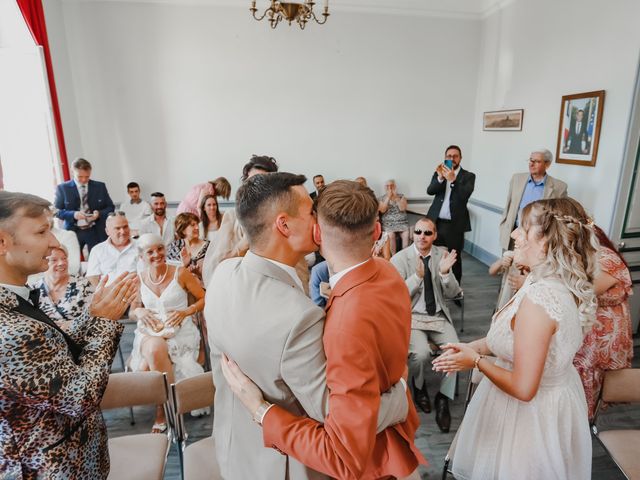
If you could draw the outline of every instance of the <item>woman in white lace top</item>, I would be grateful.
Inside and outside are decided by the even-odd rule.
[[[466,370],[477,367],[485,376],[478,387],[460,428],[451,470],[458,480],[557,479],[587,480],[591,478],[591,442],[584,391],[572,359],[582,343],[583,332],[595,319],[596,300],[592,284],[597,262],[597,246],[592,223],[576,200],[566,198],[533,202],[523,210],[521,225],[512,235],[515,241],[515,261],[532,269],[523,286],[502,309],[495,313],[487,337],[467,344],[452,344],[445,346],[446,352],[433,362],[436,370],[447,372]],[[485,359],[484,355],[493,355],[498,358],[495,364]]]

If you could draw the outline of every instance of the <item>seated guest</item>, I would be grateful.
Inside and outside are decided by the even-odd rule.
[[[203,373],[203,367],[197,362],[200,346],[200,337],[199,332],[191,317],[204,308],[204,291],[198,279],[185,268],[168,265],[166,261],[164,243],[158,235],[145,234],[138,240],[138,247],[144,268],[140,273],[140,293],[132,307],[132,315],[137,321],[131,357],[131,367],[134,371],[147,370],[166,372],[170,383]],[[163,433],[167,427],[163,407],[158,407],[152,433]],[[188,307],[188,297],[190,293],[197,301]]]
[[[0,335],[0,468],[0,479],[106,479],[109,473],[109,459],[106,428],[99,408],[123,328],[117,321],[137,293],[137,279],[133,275],[115,279],[109,287],[101,286],[94,295],[91,304],[73,319],[74,326],[67,334],[38,307],[38,301],[25,285],[26,276],[45,271],[48,265],[46,258],[59,244],[49,229],[49,201],[29,194],[0,191]]]
[[[91,179],[92,167],[89,161],[79,157],[73,162],[72,167],[74,179],[57,185],[55,197],[56,214],[64,223],[64,229],[75,232],[79,241],[81,252],[86,244],[89,251],[97,244],[105,240],[105,221],[108,214],[114,211],[114,206],[104,183]]]
[[[573,362],[580,375],[586,396],[589,418],[593,418],[605,371],[631,367],[633,352],[632,325],[629,306],[629,297],[632,293],[631,275],[625,260],[601,228],[592,225],[600,245],[598,256],[600,271],[596,275],[593,282],[598,304],[596,311],[597,320],[585,337],[582,346],[576,355]]]
[[[163,193],[159,192],[155,192],[151,194],[152,201],[151,205],[153,214],[141,221],[139,234],[152,233],[160,236],[165,244],[165,246],[169,245],[175,238],[174,229],[174,217],[166,215],[167,202]]]
[[[199,233],[199,219],[196,215],[189,213],[181,213],[176,217],[175,224],[175,235],[176,239],[167,247],[167,260],[181,265],[185,267],[197,277],[201,280],[201,271],[203,260],[210,242],[207,240],[201,240]]]
[[[379,198],[379,210],[382,215],[382,227],[384,232],[388,232],[390,236],[390,246],[392,255],[398,251],[395,234],[400,232],[402,241],[402,248],[407,246],[409,242],[409,230],[408,217],[406,212],[407,208],[407,201],[403,194],[397,194],[395,180],[390,179],[385,184],[386,193]]]
[[[127,193],[131,199],[122,202],[119,209],[124,212],[128,220],[132,236],[135,237],[139,235],[140,224],[144,219],[152,214],[152,209],[148,202],[140,198],[140,188],[138,183],[134,182],[127,183]]]
[[[201,238],[212,242],[216,236],[219,230],[223,217],[223,213],[219,210],[216,196],[212,195],[206,195],[203,199],[200,205],[200,217],[201,221],[199,226]]]
[[[324,308],[330,295],[329,278],[330,278],[327,261],[325,260],[313,266],[310,273],[309,290],[310,296],[314,303],[320,307]]]
[[[114,280],[117,276],[124,272],[136,272],[138,256],[136,248],[131,239],[129,227],[127,219],[124,213],[120,211],[109,213],[106,224],[107,240],[95,246],[90,253],[89,258],[86,275],[93,285],[97,285],[101,277],[105,275],[109,276],[108,284]]]
[[[315,189],[315,191],[311,193],[310,194],[311,198],[315,200],[320,191],[325,187],[325,181],[323,175],[318,174],[313,177],[313,181]]]
[[[423,216],[416,224],[414,231],[414,244],[402,250],[392,257],[391,261],[407,284],[412,303],[412,324],[409,348],[409,376],[412,381],[415,401],[424,412],[429,413],[431,408],[426,382],[426,372],[429,367],[430,356],[429,339],[438,345],[459,341],[445,300],[455,297],[462,291],[451,270],[456,260],[457,252],[449,252],[444,248],[433,245],[437,237],[435,222]],[[455,391],[456,375],[444,376],[439,391],[435,398],[436,422],[442,432],[449,432],[451,419],[447,399],[453,399]]]
[[[231,186],[227,179],[223,177],[219,177],[215,180],[195,185],[191,188],[185,197],[180,203],[177,208],[176,214],[185,213],[191,213],[199,217],[200,213],[199,208],[201,204],[203,197],[207,195],[213,195],[228,199],[231,193]]]
[[[60,326],[64,330],[69,332],[72,327],[73,320],[81,317],[91,301],[94,290],[94,286],[84,277],[70,276],[68,268],[68,255],[67,250],[62,244],[52,249],[48,259],[48,269],[45,273],[44,277],[34,284],[34,288],[39,289],[39,308]]]
[[[245,233],[237,219],[235,209],[225,212],[215,243],[212,248],[207,250],[207,254],[204,261],[203,270],[203,280],[206,287],[215,269],[219,263],[226,259],[240,256],[244,256],[249,248]],[[253,155],[249,162],[244,165],[241,180],[243,183],[249,178],[257,174],[272,173],[278,171],[278,164],[274,158],[267,156],[261,156]]]

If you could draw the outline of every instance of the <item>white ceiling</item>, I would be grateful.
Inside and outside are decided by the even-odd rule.
[[[476,18],[482,18],[512,1],[513,0],[329,0],[330,11],[357,11],[386,14],[414,15],[439,17]],[[231,6],[246,8],[250,5],[250,0],[62,0],[67,3],[95,3],[106,2],[146,3],[193,4],[208,5]],[[262,8],[269,4],[269,0],[256,0],[258,8]],[[319,7],[324,0],[315,0]],[[288,0],[300,3],[303,0]]]

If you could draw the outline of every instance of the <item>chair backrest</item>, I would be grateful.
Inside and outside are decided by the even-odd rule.
[[[172,397],[176,414],[181,415],[190,411],[211,406],[214,400],[215,388],[213,382],[213,377],[211,372],[206,372],[195,376],[183,379],[171,385]]]
[[[605,372],[602,395],[602,400],[609,403],[620,402],[640,402],[640,368],[628,368],[619,370],[611,370]]]
[[[165,373],[151,371],[146,372],[133,372],[117,373],[111,374],[104,394],[101,403],[101,409],[105,410],[132,406],[147,405],[161,405],[167,402],[168,398],[168,387]]]

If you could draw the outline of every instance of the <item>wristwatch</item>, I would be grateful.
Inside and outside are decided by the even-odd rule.
[[[261,426],[264,416],[269,409],[269,408],[273,406],[274,405],[270,403],[264,400],[263,400],[256,410],[253,414],[252,420]]]

